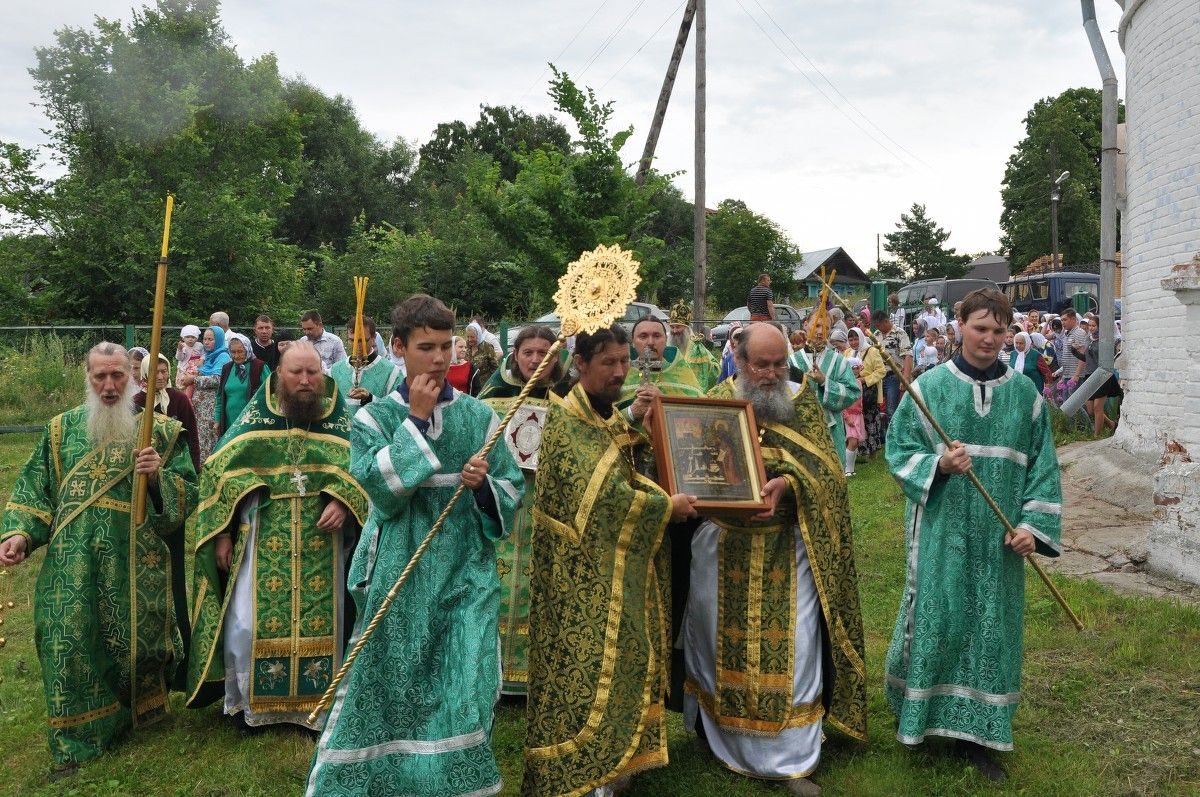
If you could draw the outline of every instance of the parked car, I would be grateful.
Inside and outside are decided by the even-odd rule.
[[[627,306],[625,313],[618,321],[627,331],[631,332],[634,324],[642,318],[652,317],[667,323],[669,315],[653,304],[638,302],[633,302]],[[554,313],[548,313],[530,322],[512,327],[508,330],[508,350],[512,348],[521,329],[526,326],[533,325],[543,325],[549,327],[557,333],[560,326],[560,318]]]
[[[922,309],[929,298],[938,298],[939,305],[948,320],[954,304],[962,300],[967,294],[979,289],[998,289],[997,283],[986,279],[932,279],[910,283],[897,291],[900,306],[904,308],[910,319]]]
[[[1016,311],[1027,312],[1033,308],[1042,313],[1052,312],[1057,313],[1073,305],[1075,293],[1081,289],[1088,294],[1088,310],[1098,313],[1099,274],[1073,272],[1051,272],[1016,278],[1000,286],[1007,296]]]
[[[750,313],[747,306],[742,306],[732,311],[725,316],[720,324],[714,327],[712,331],[712,346],[719,351],[723,348],[729,335],[732,322],[741,322],[743,326],[750,321]],[[776,303],[775,307],[777,319],[790,332],[800,327],[807,316],[808,310],[801,310],[790,305]]]

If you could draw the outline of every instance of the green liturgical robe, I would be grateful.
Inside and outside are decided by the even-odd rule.
[[[675,347],[666,346],[661,370],[648,370],[645,376],[667,396],[700,397],[705,393],[696,374],[686,360]],[[623,409],[632,404],[638,386],[642,379],[642,373],[636,368],[639,355],[631,346],[630,356],[634,366],[630,370],[622,390],[618,407]]]
[[[251,726],[285,721],[304,725],[342,660],[345,535],[315,527],[328,500],[337,499],[349,509],[347,522],[365,522],[368,497],[349,473],[349,414],[334,383],[327,379],[325,415],[312,423],[294,424],[281,413],[275,393],[276,374],[271,374],[202,469],[199,507],[192,519],[196,541],[192,651],[189,661],[188,706],[201,707],[224,695],[226,713],[243,712]],[[222,533],[233,533],[234,545],[226,590],[215,559],[216,538]]]
[[[358,385],[365,389],[375,398],[381,398],[392,392],[403,378],[400,368],[385,357],[376,355],[374,359],[362,369]],[[329,374],[337,384],[339,391],[348,405],[357,406],[359,402],[347,396],[354,385],[354,369],[347,358],[334,363],[330,370]]]
[[[534,522],[530,620],[530,671],[523,794],[530,795],[580,795],[623,776],[667,764],[664,706],[669,660],[670,553],[665,531],[671,513],[670,498],[658,485],[633,470],[633,448],[646,442],[616,410],[607,421],[594,410],[585,391],[578,384],[564,399],[552,398],[539,456]]]
[[[820,755],[822,720],[858,740],[866,739],[866,693],[863,626],[854,557],[846,481],[825,423],[825,411],[808,379],[792,385],[795,417],[787,423],[760,423],[761,452],[768,478],[783,476],[789,488],[770,522],[717,518],[701,526],[694,539],[687,633],[688,693],[703,711],[712,751],[728,767],[760,777],[782,779],[808,776]],[[711,398],[736,399],[735,380],[726,380],[709,392]]]
[[[88,438],[86,407],[78,407],[53,418],[17,480],[5,510],[0,540],[16,535],[26,536],[27,552],[48,545],[37,583],[34,601],[35,641],[45,687],[51,752],[56,764],[77,763],[97,756],[126,729],[150,722],[168,713],[167,689],[183,651],[174,621],[169,553],[162,536],[178,532],[196,500],[196,475],[179,422],[156,414],[152,443],[163,459],[156,499],[147,495],[145,523],[136,527],[131,516],[134,446],[126,443],[94,447]]]
[[[826,377],[824,385],[815,385],[820,403],[824,409],[826,421],[833,443],[834,448],[845,469],[846,438],[842,412],[861,397],[861,387],[846,359],[832,345],[828,345],[821,354],[816,355],[816,365]],[[791,361],[803,374],[811,370],[808,358],[793,354]]]
[[[1023,559],[1003,544],[1004,528],[965,475],[940,476],[936,464],[946,448],[910,397],[904,396],[888,428],[886,451],[888,463],[908,499],[906,519],[907,571],[906,584],[885,665],[886,700],[899,721],[897,737],[903,744],[918,744],[929,734],[964,739],[998,750],[1012,750],[1012,721],[1020,696],[1025,575]],[[974,471],[1013,525],[1034,534],[1039,554],[1056,556],[1060,553],[1061,497],[1059,471],[1046,404],[1032,382],[1006,367],[1000,377],[978,383],[951,361],[920,376],[913,386],[950,437],[967,445]]]
[[[702,391],[706,392],[716,385],[719,377],[720,367],[716,359],[700,338],[693,335],[683,354],[683,359],[693,372]]]
[[[510,530],[525,482],[507,446],[498,444],[491,451],[485,487],[460,498],[340,685],[308,774],[307,794],[316,797],[371,794],[434,797],[495,794],[501,789],[500,774],[491,747],[493,710],[500,684],[497,623],[500,587],[497,575],[495,541]],[[358,612],[354,638],[361,634],[460,483],[462,469],[500,422],[491,408],[465,394],[446,388],[425,429],[410,417],[404,387],[359,409],[353,422],[351,470],[370,496],[372,510],[350,568],[349,581]],[[495,517],[484,510],[490,501]]]
[[[497,569],[501,585],[499,627],[504,694],[524,695],[528,691],[529,589],[531,562],[532,515],[535,491],[527,488],[514,518],[511,534],[496,543]],[[538,386],[532,390],[502,438],[503,443],[509,446],[528,481],[532,481],[536,472],[541,437],[547,411],[549,387]],[[504,359],[478,396],[502,417],[509,411],[524,384],[511,370],[512,354]]]

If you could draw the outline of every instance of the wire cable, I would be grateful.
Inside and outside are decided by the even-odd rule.
[[[603,0],[587,19],[550,63],[558,63],[566,52],[590,24],[593,20],[604,8],[608,4],[609,0]],[[548,68],[544,68],[521,96],[518,102],[518,106],[528,95],[542,80],[548,71]]]
[[[616,29],[605,39],[601,45],[591,57],[580,72],[576,76],[576,78],[582,78],[595,62],[620,34],[628,24],[633,17],[641,8],[645,4],[646,0],[639,0],[620,23]]]
[[[655,30],[619,68],[606,80],[599,87],[597,91],[601,90],[605,87],[622,72],[625,68],[660,32],[666,24],[676,17],[681,9],[686,5],[687,0],[683,0],[679,4],[664,20]]]

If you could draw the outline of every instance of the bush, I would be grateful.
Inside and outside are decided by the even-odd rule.
[[[82,354],[76,352],[54,333],[45,334],[37,333],[28,339],[21,349],[0,348],[0,425],[36,424],[45,422],[55,415],[79,403],[82,396]]]

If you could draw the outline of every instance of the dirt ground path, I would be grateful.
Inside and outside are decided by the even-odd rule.
[[[1058,450],[1063,473],[1063,553],[1061,557],[1044,561],[1049,568],[1073,577],[1093,579],[1122,593],[1175,598],[1186,602],[1200,604],[1200,586],[1146,572],[1147,540],[1153,512],[1151,468],[1148,464],[1106,441],[1074,443]]]

